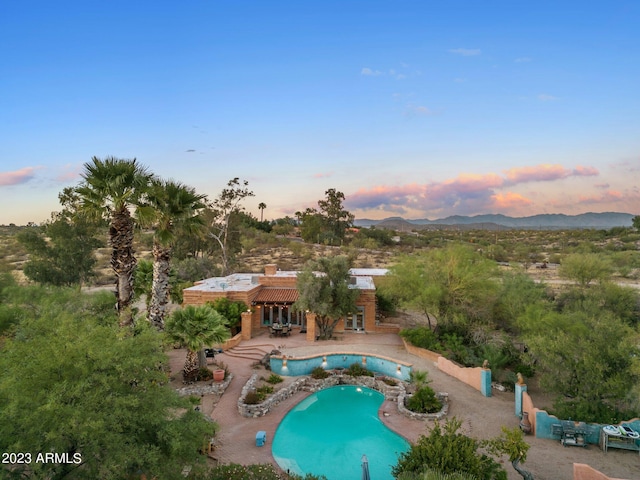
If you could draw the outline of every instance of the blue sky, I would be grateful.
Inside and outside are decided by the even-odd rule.
[[[161,177],[177,179],[214,198],[232,177],[246,179],[256,195],[245,204],[258,217],[257,203],[266,203],[265,218],[277,218],[315,205],[331,187],[345,193],[347,208],[359,218],[440,218],[450,215],[498,213],[514,216],[612,211],[640,214],[640,1],[551,2],[477,1],[331,1],[61,1],[0,2],[0,203],[0,224],[45,221],[59,206],[56,195],[65,187],[79,183],[84,164],[93,156],[135,158]]]

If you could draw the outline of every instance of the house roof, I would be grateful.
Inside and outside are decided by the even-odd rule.
[[[263,288],[253,300],[253,303],[294,303],[299,298],[299,293],[297,289],[291,288]]]

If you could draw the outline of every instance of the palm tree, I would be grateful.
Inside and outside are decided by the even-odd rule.
[[[131,325],[133,319],[130,306],[133,298],[133,286],[136,263],[133,246],[134,224],[130,209],[136,206],[146,191],[152,176],[145,167],[133,160],[108,157],[103,160],[93,156],[91,162],[86,163],[82,175],[83,181],[76,190],[79,196],[82,210],[93,217],[109,221],[109,242],[112,248],[111,259],[111,266],[116,275],[116,297],[121,326]]]
[[[184,379],[192,379],[198,369],[197,353],[204,347],[223,342],[231,336],[227,325],[227,319],[208,305],[188,305],[184,308],[174,311],[166,321],[165,331],[171,340],[179,343],[187,348],[187,355],[183,371]]]
[[[264,202],[260,202],[258,206],[258,207],[261,211],[261,217],[260,222],[264,221],[263,220],[263,212],[267,207],[267,206]]]
[[[163,329],[170,293],[170,264],[172,252],[178,233],[186,235],[198,234],[203,231],[204,223],[198,212],[206,207],[204,200],[207,196],[198,194],[191,188],[172,180],[164,181],[154,179],[146,196],[146,204],[138,210],[138,215],[142,224],[151,226],[154,230],[153,245],[153,276],[150,301],[148,312],[151,323],[159,329]]]

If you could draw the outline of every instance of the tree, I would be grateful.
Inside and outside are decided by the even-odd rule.
[[[204,223],[199,214],[206,206],[204,202],[205,195],[197,194],[194,189],[172,180],[167,181],[153,180],[151,185],[146,195],[146,203],[138,210],[141,224],[149,226],[154,230],[153,243],[153,278],[149,308],[149,320],[157,329],[163,330],[170,294],[170,277],[172,249],[178,235],[188,236],[192,235],[199,236],[204,230]]]
[[[119,479],[138,478],[144,473],[148,478],[180,479],[183,467],[203,465],[203,457],[198,452],[215,431],[216,425],[196,411],[167,384],[167,358],[162,349],[161,335],[141,324],[136,335],[124,336],[118,327],[111,293],[78,295],[73,289],[22,288],[24,296],[12,295],[11,300],[22,312],[22,319],[12,339],[6,339],[0,352],[0,368],[4,374],[0,377],[0,450],[7,452],[30,452],[31,463],[13,465],[11,474],[25,478],[72,479],[101,478]],[[62,461],[37,462],[38,456],[55,453]],[[25,304],[22,300],[37,304],[36,310]],[[9,473],[2,467],[0,477]]]
[[[407,473],[420,474],[429,468],[445,474],[454,474],[459,473],[472,475],[479,480],[506,480],[506,473],[500,464],[487,455],[478,451],[481,446],[479,441],[458,432],[461,422],[455,418],[447,420],[443,427],[437,421],[428,437],[423,435],[418,440],[407,452],[401,454],[397,463],[392,469],[392,473],[396,478]]]
[[[491,317],[492,307],[495,301],[498,285],[497,280],[497,269],[494,263],[465,246],[454,244],[441,249],[431,250],[426,253],[402,256],[397,264],[391,267],[391,274],[384,286],[407,307],[420,309],[427,317],[431,328],[431,316],[450,322],[457,317],[472,321],[488,321]]]
[[[185,381],[193,378],[197,372],[198,368],[197,354],[203,347],[223,342],[230,337],[226,319],[209,305],[196,306],[188,305],[183,308],[173,312],[168,319],[165,326],[166,333],[171,340],[179,343],[187,348],[187,355],[183,371]]]
[[[344,239],[347,229],[353,225],[354,217],[351,213],[344,209],[342,202],[344,201],[345,197],[343,193],[331,188],[325,192],[326,198],[318,201],[319,210],[311,208],[307,208],[303,213],[295,212],[301,224],[301,236],[305,241],[318,242],[322,240],[330,244],[338,244]]]
[[[638,333],[609,312],[603,311],[597,313],[582,311],[556,312],[531,308],[519,319],[524,332],[523,336],[529,348],[529,355],[536,361],[536,369],[540,376],[540,385],[547,391],[556,396],[555,413],[561,418],[571,418],[582,421],[602,423],[618,423],[625,411],[635,407],[634,402],[627,402],[629,393],[640,379]],[[639,412],[626,412],[636,416]]]
[[[264,209],[268,208],[267,207],[266,203],[260,202],[258,206],[261,212],[261,215],[260,222],[263,222],[263,215]]]
[[[634,229],[639,230],[640,230],[640,215],[637,215],[632,218],[632,224]]]
[[[484,443],[492,454],[498,456],[506,454],[514,469],[526,480],[534,480],[533,474],[521,468],[519,464],[525,462],[528,450],[530,448],[529,444],[525,442],[523,432],[517,428],[509,429],[503,426],[501,435]]]
[[[318,201],[318,205],[326,223],[328,231],[331,233],[332,239],[337,242],[343,240],[347,229],[353,225],[355,217],[343,207],[343,201],[346,199],[343,193],[331,187],[325,192],[326,198]]]
[[[91,162],[84,164],[83,181],[76,191],[81,203],[80,211],[95,219],[105,220],[109,221],[109,243],[112,249],[111,258],[111,266],[116,275],[116,297],[121,326],[130,325],[133,319],[130,307],[134,294],[133,285],[136,262],[133,245],[134,231],[134,222],[130,209],[137,206],[142,196],[146,193],[152,176],[147,169],[139,164],[136,159],[131,160],[108,157],[103,160],[93,156]]]
[[[17,239],[25,248],[29,254],[29,258],[24,267],[24,274],[31,280],[39,283],[60,286],[81,285],[93,276],[93,269],[96,263],[93,251],[102,244],[95,236],[96,231],[94,226],[79,218],[74,222],[62,217],[58,217],[40,227],[28,227],[18,233]]]
[[[253,191],[249,190],[247,180],[241,182],[237,176],[228,182],[227,186],[213,202],[211,206],[211,210],[213,218],[209,225],[211,230],[209,234],[218,244],[221,251],[222,275],[226,275],[229,269],[230,253],[229,249],[230,243],[230,229],[232,217],[237,213],[243,210],[240,204],[245,198],[254,196]]]
[[[324,257],[314,261],[309,261],[298,275],[297,280],[297,288],[299,292],[299,298],[295,303],[293,307],[300,311],[309,311],[316,314],[316,322],[322,339],[330,339],[339,320],[356,310],[356,300],[359,295],[359,290],[350,287],[350,266],[348,258],[344,256]]]
[[[611,273],[611,267],[608,261],[600,255],[593,253],[575,253],[567,256],[563,259],[558,273],[563,278],[577,282],[581,287],[586,287],[593,281],[597,280],[602,281],[609,277]]]
[[[242,313],[247,311],[248,307],[243,301],[232,301],[225,297],[221,297],[211,303],[212,308],[222,315],[227,321],[233,335],[234,330],[238,330],[241,323]]]

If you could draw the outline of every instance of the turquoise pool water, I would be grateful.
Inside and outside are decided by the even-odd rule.
[[[356,479],[361,478],[361,460],[363,453],[367,456],[372,480],[392,480],[391,467],[396,464],[399,454],[408,450],[410,446],[406,440],[386,427],[378,417],[378,410],[385,398],[382,394],[374,390],[362,387],[344,385],[322,390],[306,398],[289,412],[277,428],[272,445],[272,453],[279,466],[283,469],[303,476],[307,473],[318,475],[323,474],[330,480]]]

